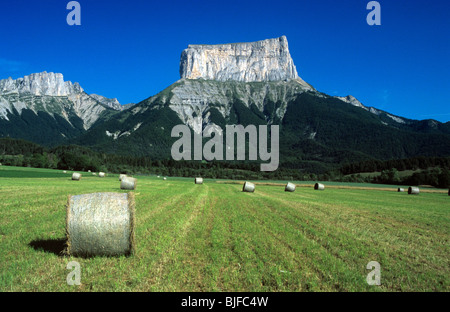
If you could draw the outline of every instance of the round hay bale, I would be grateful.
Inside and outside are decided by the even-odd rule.
[[[64,174],[68,172],[64,170],[63,172]]]
[[[96,173],[94,172],[91,174],[94,176],[96,176]]]
[[[418,187],[409,187],[408,190],[408,194],[418,195],[420,191]]]
[[[76,180],[77,181],[81,180],[81,176],[83,176],[79,173],[75,172],[72,174],[72,180]]]
[[[292,183],[288,182],[285,187],[285,192],[294,192],[296,188],[296,185]]]
[[[119,177],[119,181],[122,181],[123,178],[128,176],[125,174],[120,174]]]
[[[167,180],[166,176],[165,178],[164,176],[163,180]]]
[[[135,248],[134,236],[135,216],[135,202],[133,193],[93,193],[87,194],[69,196],[66,213],[66,227],[67,243],[66,254],[76,256],[110,256],[129,255],[133,253]]]
[[[325,186],[324,185],[320,183],[316,183],[314,187],[315,190],[324,190],[325,188]]]
[[[89,173],[91,173],[91,170],[88,170]]]
[[[103,172],[99,172],[99,177],[105,177],[105,173]]]
[[[159,174],[157,177],[158,178],[160,178]]]
[[[398,188],[398,192],[404,192],[404,188]]]
[[[136,178],[128,177],[123,177],[121,181],[120,188],[126,190],[135,190],[136,188],[137,183],[137,179]]]
[[[245,182],[243,186],[243,190],[241,191],[246,192],[254,192],[255,190],[255,184],[254,184],[250,182]]]
[[[203,178],[195,178],[195,184],[203,184]]]

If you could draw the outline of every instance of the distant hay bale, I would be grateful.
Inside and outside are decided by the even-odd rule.
[[[419,194],[419,192],[420,192],[418,187],[409,187],[408,190],[408,194],[414,194],[412,195],[416,194],[415,195]]]
[[[94,176],[96,176],[96,173],[94,172],[91,174]]]
[[[296,185],[292,183],[288,182],[285,187],[285,192],[294,192],[296,188]]]
[[[93,193],[87,194],[69,196],[66,212],[66,225],[67,245],[66,254],[76,256],[110,256],[129,255],[133,253],[135,248],[134,234],[135,218],[135,202],[133,193]]]
[[[89,174],[91,171],[92,170],[88,170]]]
[[[164,176],[163,180],[167,180],[166,176],[165,178]]]
[[[120,174],[119,177],[119,181],[122,181],[123,178],[128,176],[125,174]]]
[[[316,183],[314,187],[315,190],[324,190],[325,188],[325,186],[324,185],[320,183]]]
[[[195,184],[203,184],[203,178],[195,178]]]
[[[160,178],[159,174],[157,177],[158,178]]]
[[[105,177],[105,173],[103,172],[99,172],[99,177]]]
[[[245,192],[254,192],[255,190],[255,184],[254,184],[250,182],[245,182],[243,186],[243,187],[242,191]]]
[[[137,183],[137,179],[136,178],[128,177],[123,177],[121,181],[120,188],[126,190],[135,190],[136,188]]]
[[[72,175],[72,180],[76,180],[77,181],[81,180],[81,174],[76,172],[75,171]]]
[[[64,170],[63,172],[64,174],[68,172]]]
[[[404,188],[398,188],[398,192],[404,192]]]

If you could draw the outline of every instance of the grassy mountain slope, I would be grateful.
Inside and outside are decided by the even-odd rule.
[[[444,124],[433,121],[420,121],[406,120],[405,124],[396,122],[385,113],[375,114],[332,97],[316,92],[300,92],[290,91],[294,96],[284,102],[267,95],[261,104],[248,102],[248,93],[243,93],[246,87],[256,94],[258,87],[233,82],[233,89],[228,84],[226,93],[227,103],[209,102],[206,95],[202,114],[208,118],[209,123],[214,123],[223,128],[228,124],[257,125],[280,124],[280,158],[282,165],[288,168],[296,168],[322,172],[337,164],[349,163],[369,159],[389,159],[419,156],[450,156],[450,137],[448,124]],[[127,155],[149,156],[153,158],[169,158],[171,147],[175,139],[170,137],[171,129],[182,122],[180,118],[171,107],[175,107],[171,100],[175,95],[174,88],[182,86],[182,82],[178,82],[159,94],[140,103],[131,109],[112,116],[109,120],[97,122],[88,132],[77,139],[75,143],[97,148],[102,151]],[[189,88],[205,89],[205,94],[211,93],[211,85],[204,81],[195,82],[189,81]],[[284,116],[280,118],[279,107],[287,107]],[[228,115],[223,116],[224,106],[229,110]],[[260,88],[267,88],[267,84],[260,84]]]

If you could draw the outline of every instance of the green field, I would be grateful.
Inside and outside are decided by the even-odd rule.
[[[71,171],[65,174],[61,171],[0,166],[0,291],[266,291],[450,291],[450,197],[443,191],[423,193],[417,196],[394,192],[371,185],[368,189],[346,188],[329,187],[324,191],[316,191],[310,186],[298,187],[295,193],[285,193],[282,185],[257,185],[255,193],[242,193],[242,185],[208,180],[202,185],[195,185],[192,179],[173,178],[139,177],[136,192],[136,253],[129,257],[109,258],[105,257],[79,258],[60,255],[65,243],[65,209],[68,195],[98,192],[121,192],[116,174],[101,179],[85,172],[81,181],[71,181]],[[68,271],[65,265],[74,260],[81,264],[81,286],[70,286],[65,282]],[[381,264],[381,286],[369,286],[365,278],[370,271],[366,267],[371,260]]]

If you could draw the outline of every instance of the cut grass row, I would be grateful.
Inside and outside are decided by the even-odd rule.
[[[286,193],[279,186],[257,185],[256,193],[242,193],[240,184],[226,184],[207,181],[202,185],[195,185],[192,179],[170,179],[166,181],[152,177],[140,177],[136,192],[136,253],[130,257],[104,258],[78,258],[58,255],[65,238],[65,207],[68,195],[96,192],[120,192],[118,177],[87,177],[80,181],[71,181],[68,176],[55,171],[45,171],[51,177],[37,178],[39,170],[31,169],[32,173],[24,171],[20,178],[11,173],[0,181],[0,291],[446,291],[450,290],[449,249],[450,220],[448,196],[444,194],[428,193],[412,196],[402,193],[373,191],[369,190],[328,188],[321,192],[308,188],[298,188],[295,193]],[[73,260],[80,262],[82,274],[80,287],[66,285],[67,263]],[[368,286],[366,264],[371,261],[378,261],[381,265],[381,286]]]

